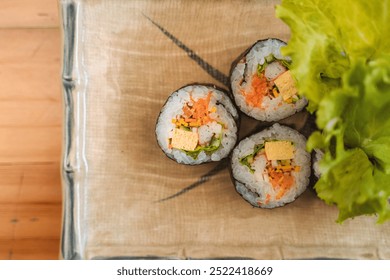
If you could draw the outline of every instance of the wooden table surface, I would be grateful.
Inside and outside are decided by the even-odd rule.
[[[57,259],[59,255],[59,245],[61,226],[61,192],[60,171],[62,124],[62,99],[60,79],[61,39],[59,24],[57,0],[0,0],[0,7],[0,201],[0,259]]]

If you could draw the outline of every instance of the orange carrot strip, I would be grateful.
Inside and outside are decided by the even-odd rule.
[[[257,74],[257,73],[253,75],[252,80],[252,91],[248,93],[244,93],[245,99],[248,105],[261,108],[262,101],[263,97],[267,95],[269,90],[268,87],[267,81],[264,75],[260,75],[262,76],[260,78]]]
[[[270,200],[271,197],[270,194],[267,194],[266,197],[265,204],[268,204]]]
[[[191,117],[192,113],[192,112],[188,107],[187,105],[183,107],[183,111],[185,116],[187,117]]]

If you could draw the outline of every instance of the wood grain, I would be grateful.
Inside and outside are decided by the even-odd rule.
[[[0,259],[57,259],[59,255],[59,246],[61,227],[61,194],[60,165],[62,130],[62,99],[60,87],[60,72],[61,42],[58,15],[58,0],[1,0],[0,5],[0,171]]]
[[[60,127],[62,124],[62,115],[58,113],[61,112],[62,108],[61,103],[56,101],[46,100],[22,100],[10,100],[0,101],[0,112],[8,117],[6,118],[0,118],[0,127],[24,127],[28,126],[33,127]]]
[[[16,240],[10,239],[0,239],[0,259],[29,260],[45,260],[58,259],[59,255],[59,239],[47,239],[49,238],[39,239],[34,238],[30,239],[20,239]]]
[[[16,204],[12,203],[6,204],[2,203],[0,206],[0,222],[3,226],[0,230],[0,239],[8,239],[11,235],[13,239],[42,238],[42,233],[45,233],[45,237],[51,239],[58,238],[60,233],[60,227],[61,205],[58,203],[51,204],[43,203],[30,203]]]
[[[60,86],[60,30],[58,29],[0,29],[0,101],[22,101],[39,100],[50,101],[59,103],[61,101]]]
[[[35,1],[27,0],[2,0],[0,3],[0,27],[5,28],[13,27],[22,28],[35,28],[40,27],[45,28],[58,26],[58,7],[57,0],[33,0]]]
[[[53,127],[49,126],[45,127],[33,127],[29,126],[27,127],[0,127],[0,164],[10,163],[17,162],[15,163],[42,162],[57,162],[61,155],[61,151],[62,127]]]
[[[57,203],[61,203],[61,189],[59,188],[60,184],[60,167],[59,162],[55,162],[51,163],[40,163],[36,165],[31,164],[21,164],[0,166],[0,185],[3,189],[0,193],[0,204],[10,203],[19,204],[26,204],[46,203],[50,204]]]

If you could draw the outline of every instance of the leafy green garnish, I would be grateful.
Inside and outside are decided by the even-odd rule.
[[[258,144],[254,146],[254,152],[244,157],[243,157],[238,161],[243,165],[244,165],[248,167],[251,173],[254,173],[255,171],[255,170],[251,168],[251,164],[253,163],[254,159],[259,152],[264,148],[264,143],[262,144]]]
[[[327,202],[336,204],[340,210],[338,222],[347,218],[364,214],[379,214],[378,223],[390,218],[390,209],[388,201],[390,194],[390,112],[389,108],[390,104],[390,56],[383,60],[378,58],[375,62],[357,62],[352,69],[343,76],[343,87],[333,92],[323,99],[319,105],[317,122],[323,129],[322,133],[317,132],[309,138],[308,148],[322,148],[325,152],[325,156],[320,165],[323,174],[315,187],[320,197]],[[335,151],[331,152],[332,138],[336,145]]]
[[[363,0],[347,1],[331,0],[327,1],[313,0],[283,0],[281,5],[276,6],[276,15],[284,21],[291,28],[291,37],[287,46],[282,49],[282,53],[291,57],[293,62],[291,70],[298,83],[300,93],[310,100],[309,106],[311,111],[315,111],[323,98],[341,86],[343,74],[348,71],[357,59],[375,60],[381,54],[389,52],[390,42],[390,23],[390,17],[388,13],[390,6],[389,1],[367,1]]]
[[[221,145],[222,137],[222,133],[217,137],[213,136],[208,146],[199,146],[193,151],[189,151],[183,150],[186,154],[196,160],[199,154],[203,151],[207,153],[208,154],[210,154],[215,151],[218,150]]]
[[[319,197],[329,204],[335,204],[339,209],[338,223],[355,216],[377,214],[379,223],[390,219],[389,199],[390,195],[390,44],[390,24],[390,1],[341,1],[331,0],[324,2],[317,0],[283,0],[281,5],[277,7],[277,15],[290,26],[292,35],[288,46],[282,50],[283,54],[291,56],[293,63],[290,69],[298,81],[298,89],[309,101],[309,111],[316,112],[318,131],[312,134],[307,145],[309,149],[319,148],[325,152],[319,166],[322,174],[315,187]]]

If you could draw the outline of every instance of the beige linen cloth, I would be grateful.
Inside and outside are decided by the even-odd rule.
[[[88,173],[81,192],[86,214],[82,221],[85,238],[83,258],[140,257],[193,258],[245,258],[266,259],[325,258],[390,259],[390,223],[376,226],[375,217],[359,217],[340,225],[335,222],[338,210],[317,198],[314,191],[309,189],[293,203],[277,209],[270,210],[253,208],[236,193],[226,167],[195,187],[173,198],[160,201],[199,181],[200,177],[216,167],[218,162],[197,166],[182,166],[167,158],[158,147],[155,137],[155,123],[161,108],[168,96],[177,89],[189,83],[213,83],[224,88],[231,64],[241,53],[257,40],[272,37],[288,41],[289,28],[274,15],[274,7],[280,1],[173,1],[80,0],[81,31],[83,35],[79,46],[86,72],[86,156]],[[241,137],[256,123],[243,117]],[[205,70],[214,69],[215,78]]]

